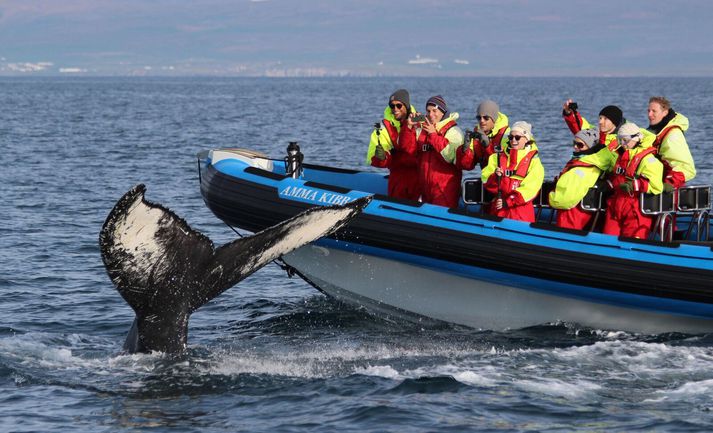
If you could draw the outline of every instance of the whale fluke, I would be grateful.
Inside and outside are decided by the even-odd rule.
[[[316,207],[249,237],[241,238],[216,249],[209,238],[193,229],[181,218],[167,208],[144,200],[145,186],[140,184],[128,191],[117,203],[108,216],[100,233],[99,241],[103,261],[108,274],[120,294],[135,312],[136,316],[123,348],[130,353],[156,351],[174,353],[182,352],[187,346],[188,325],[190,314],[271,261],[295,249],[332,233],[345,225],[372,201],[370,197],[361,198],[342,206]]]

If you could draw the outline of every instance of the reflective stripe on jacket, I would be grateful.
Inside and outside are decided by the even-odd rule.
[[[582,155],[575,153],[573,157],[567,164],[558,178],[555,188],[549,195],[549,202],[552,207],[558,209],[570,209],[578,205],[591,187],[593,186],[603,173],[611,170],[616,161],[614,154],[609,149],[600,144],[600,150]]]

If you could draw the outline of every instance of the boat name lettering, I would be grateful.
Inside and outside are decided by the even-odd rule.
[[[280,195],[288,196],[302,199],[330,205],[342,205],[352,201],[353,199],[348,196],[326,192],[321,192],[313,189],[289,186],[280,191]]]

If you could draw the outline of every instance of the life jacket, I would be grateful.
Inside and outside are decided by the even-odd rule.
[[[490,154],[495,153],[495,145],[501,145],[503,137],[505,136],[509,128],[509,118],[504,114],[498,111],[498,116],[496,121],[494,123],[493,129],[489,135],[490,139],[489,145],[486,148],[486,156],[485,154],[486,161]]]
[[[449,142],[440,152],[442,159],[446,162],[452,165],[456,165],[456,149],[460,146],[463,141],[463,133],[457,126],[457,121],[459,117],[459,113],[451,113],[448,117],[443,119],[435,125],[438,135],[444,138]],[[427,139],[427,134],[423,129],[419,129],[417,133],[417,138],[420,144],[422,152],[428,152],[433,149],[432,145],[425,142]]]
[[[666,137],[672,130],[677,129],[682,130],[680,131],[684,132],[681,126],[676,124],[672,125],[669,125],[664,128],[656,137],[654,141],[653,146],[654,147],[658,150]]]
[[[591,163],[585,162],[577,158],[574,158],[569,161],[566,164],[562,171],[561,171],[559,176],[561,176],[568,171],[573,168],[578,167],[593,167],[597,165]]]
[[[503,171],[503,175],[508,177],[517,176],[522,178],[526,177],[532,158],[539,152],[535,149],[528,152],[520,161],[517,166],[509,169],[507,167],[508,163],[508,159],[504,152],[500,154],[499,165],[500,169]],[[510,165],[514,165],[516,158],[513,158]]]
[[[453,119],[449,119],[445,124],[441,126],[437,126],[437,129],[440,134],[444,136],[446,135],[447,131],[451,128],[456,125],[456,121]]]
[[[651,154],[655,154],[657,151],[657,149],[653,147],[649,147],[638,153],[632,158],[628,162],[626,167],[624,167],[620,164],[621,160],[617,162],[615,169],[615,174],[626,177],[632,179],[636,178],[636,173],[644,157]]]
[[[505,125],[496,132],[490,139],[488,146],[484,150],[483,154],[481,158],[481,164],[483,165],[487,164],[487,160],[489,156],[496,152],[496,147],[498,146],[502,148],[501,144],[502,140],[506,133],[509,129],[509,125]]]

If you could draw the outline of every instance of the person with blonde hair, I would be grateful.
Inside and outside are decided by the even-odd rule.
[[[659,96],[649,98],[648,110],[647,114],[650,124],[647,130],[656,135],[653,146],[657,151],[664,165],[664,183],[667,192],[675,188],[679,188],[692,180],[696,175],[696,171],[694,161],[684,134],[689,126],[688,118],[674,111],[670,103],[665,97]]]

